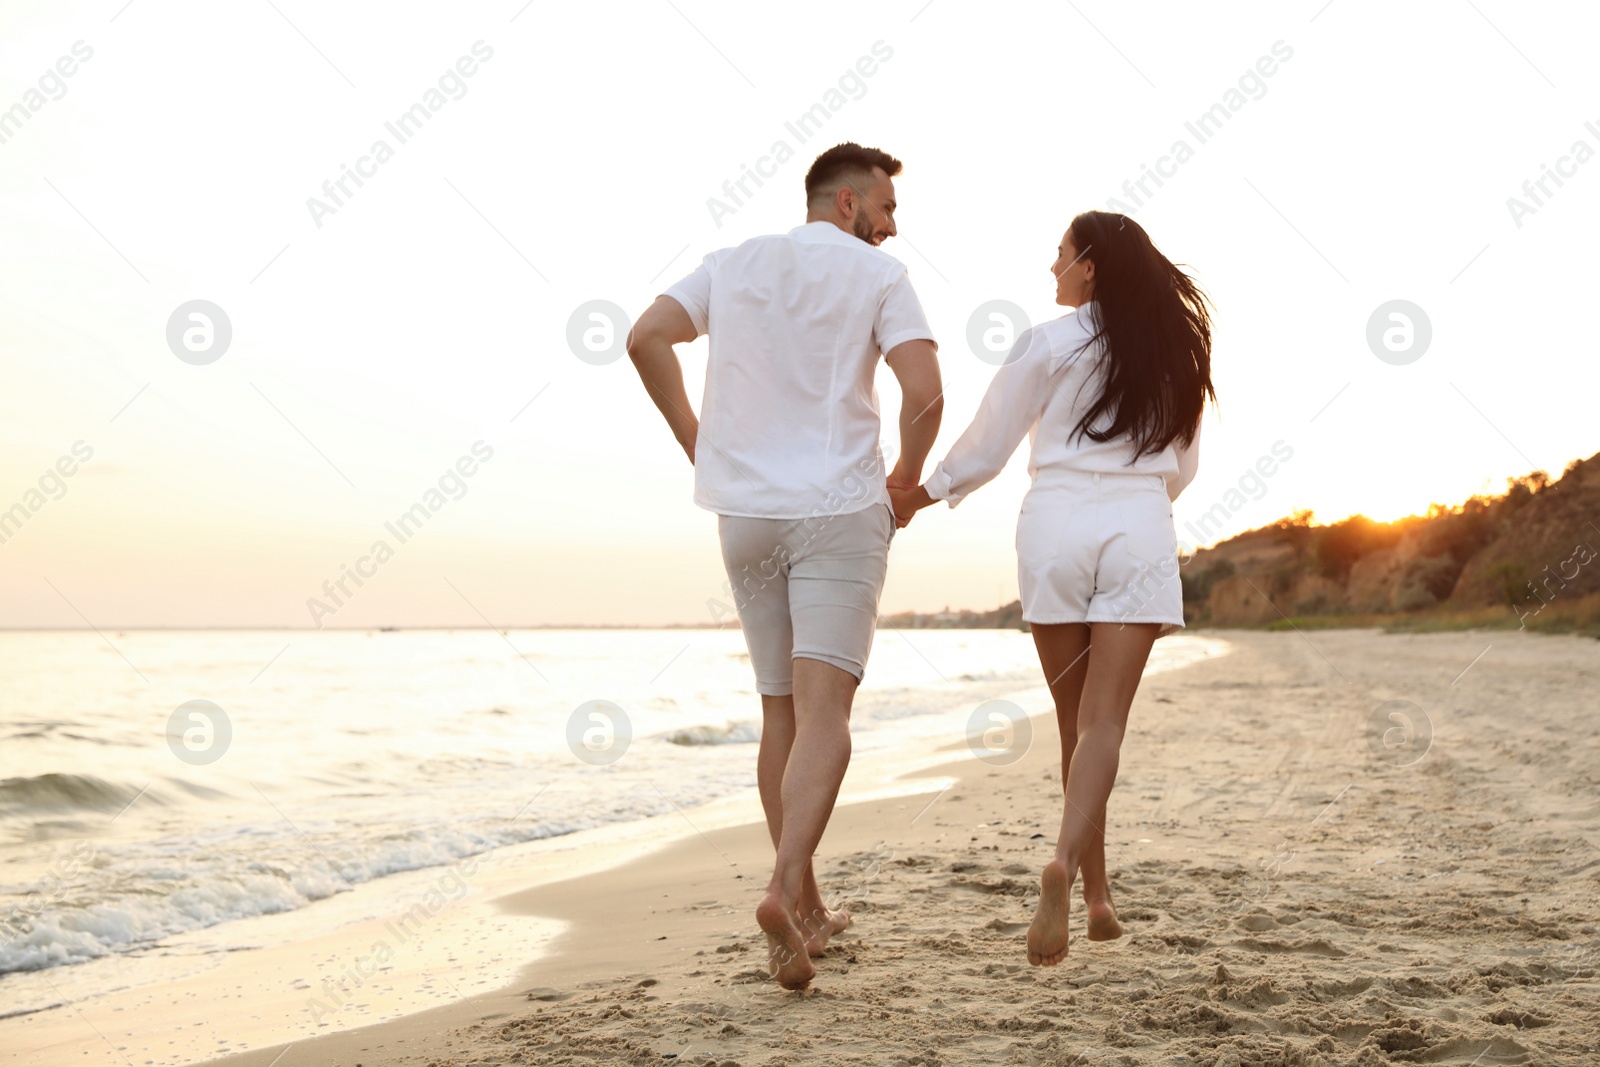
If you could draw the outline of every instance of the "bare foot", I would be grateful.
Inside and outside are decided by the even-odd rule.
[[[785,905],[776,891],[770,891],[756,909],[756,920],[766,937],[769,953],[768,970],[783,988],[791,990],[804,989],[815,975],[815,969],[810,961],[802,934],[794,921],[792,911]]]
[[[852,921],[848,913],[842,909],[830,911],[824,907],[813,912],[799,922],[808,956],[815,957],[821,955],[833,936],[848,928]]]
[[[1058,858],[1046,865],[1043,871],[1040,899],[1027,935],[1028,957],[1030,964],[1037,966],[1054,966],[1068,955],[1068,924],[1071,887],[1064,862]]]
[[[1119,921],[1113,904],[1108,900],[1088,902],[1087,911],[1087,938],[1092,941],[1103,941],[1114,940],[1121,937],[1124,931]]]

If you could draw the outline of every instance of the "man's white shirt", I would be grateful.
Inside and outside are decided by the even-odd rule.
[[[695,504],[719,514],[769,518],[791,518],[848,513],[889,502],[879,438],[881,426],[875,380],[878,357],[907,341],[933,337],[902,262],[828,222],[810,222],[785,234],[758,237],[708,255],[696,270],[664,292],[684,307],[698,335],[710,333],[709,356],[695,457]]]

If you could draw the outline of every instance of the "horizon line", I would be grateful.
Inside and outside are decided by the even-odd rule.
[[[222,625],[214,626],[192,625],[154,626],[149,625],[58,627],[0,626],[0,633],[209,632],[215,631],[240,632],[316,633],[331,631],[349,633],[369,632],[373,633],[411,631],[476,631],[501,633],[524,630],[739,630],[724,624],[692,623],[605,623],[573,624],[523,624],[499,627],[478,625],[462,626],[429,624],[398,626],[362,626],[297,627],[266,625]],[[879,614],[878,620],[902,615],[984,614],[1000,610],[1017,601],[1013,600],[990,609],[961,608],[920,611],[910,610]]]

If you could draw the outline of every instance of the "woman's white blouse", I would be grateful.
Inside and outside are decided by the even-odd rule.
[[[1085,472],[1153,474],[1165,477],[1169,499],[1175,500],[1194,477],[1198,466],[1199,429],[1188,448],[1175,441],[1158,454],[1133,458],[1133,442],[1126,437],[1103,442],[1072,433],[1100,390],[1099,372],[1105,351],[1104,341],[1092,341],[1097,304],[1092,301],[1059,318],[1037,325],[1019,336],[1005,362],[996,373],[970,425],[924,483],[930,496],[955,506],[971,492],[994,478],[1004,467],[1026,434],[1031,440],[1029,474],[1037,481],[1040,471],[1052,468]]]

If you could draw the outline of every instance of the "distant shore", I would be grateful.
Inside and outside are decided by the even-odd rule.
[[[1569,600],[1522,619],[1506,606],[1456,607],[1445,605],[1424,611],[1288,614],[1258,621],[1191,621],[1183,632],[1223,636],[1235,632],[1294,630],[1377,629],[1387,633],[1430,633],[1474,630],[1584,636],[1600,639],[1600,592]],[[879,618],[879,629],[1028,629],[1020,617],[1020,602],[987,611],[969,609],[899,613]],[[466,626],[365,627],[326,627],[325,631],[352,633],[438,632],[494,632],[613,631],[715,631],[732,629],[730,625],[679,623],[654,625],[610,624],[537,625],[502,627]],[[325,632],[307,627],[102,627],[99,631],[114,634],[138,632],[227,632],[306,633]],[[94,632],[87,628],[0,628],[0,633]]]

